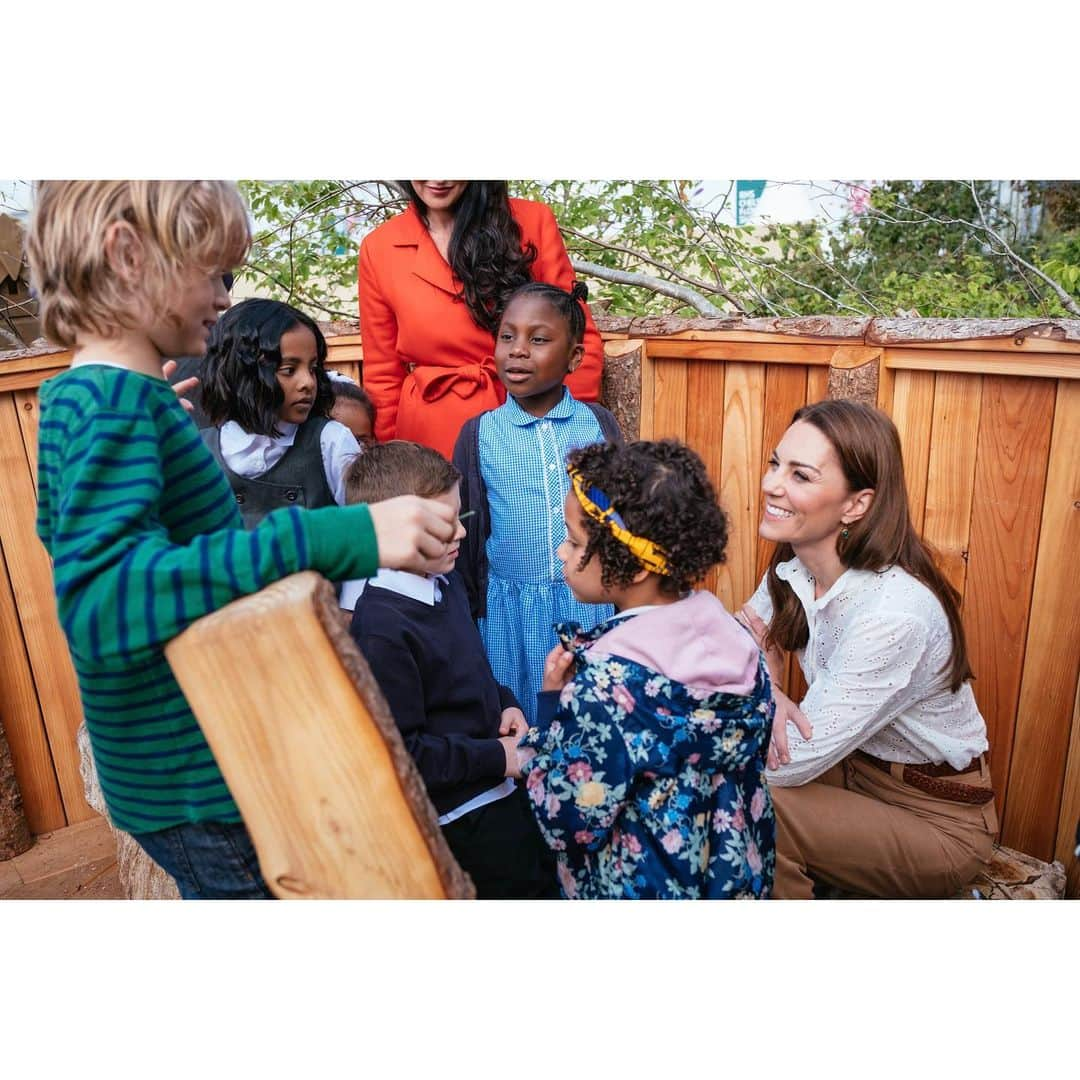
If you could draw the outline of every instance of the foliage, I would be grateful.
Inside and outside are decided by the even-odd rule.
[[[992,183],[957,181],[892,181],[871,185],[851,185],[848,209],[836,220],[735,226],[730,220],[731,188],[707,200],[699,180],[512,181],[512,195],[546,201],[557,214],[571,257],[604,268],[588,276],[593,304],[614,314],[694,314],[693,307],[656,289],[687,288],[722,312],[755,316],[824,314],[983,317],[1075,315],[1036,270],[1053,279],[1073,301],[1080,297],[1080,185],[1062,182],[1024,182],[1024,206],[1043,209],[1040,228],[1029,236],[996,200]],[[361,236],[402,208],[401,194],[387,181],[324,180],[290,183],[245,181],[241,184],[258,224],[251,258],[244,274],[260,292],[290,301],[320,317],[356,318],[355,259]],[[615,283],[601,275],[622,270],[654,279],[651,287]]]

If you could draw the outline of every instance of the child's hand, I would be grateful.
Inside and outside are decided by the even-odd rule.
[[[528,724],[521,709],[517,707],[509,707],[502,711],[499,734],[503,736],[515,736],[519,738],[523,737],[528,729]]]
[[[813,729],[808,719],[799,707],[781,691],[774,687],[773,691],[776,707],[766,766],[771,770],[791,761],[787,733],[787,724],[789,720],[795,723],[797,730],[803,738],[808,740],[812,737]]]
[[[199,385],[200,379],[194,376],[173,384],[172,388],[176,394],[182,407],[189,413],[194,413],[194,405],[184,396]],[[167,382],[177,367],[177,361],[171,359],[164,362],[162,366],[163,376]]]
[[[760,617],[754,609],[747,604],[733,617],[750,632],[758,646],[764,653],[769,670],[774,683],[782,682],[784,677],[784,659],[780,649],[774,645],[765,650],[765,640],[768,630],[768,626]]]
[[[540,690],[545,691],[562,690],[572,677],[575,657],[573,653],[565,649],[560,642],[551,650],[545,659],[542,685]]]
[[[534,756],[536,752],[532,747],[522,748],[518,747],[519,736],[514,734],[500,738],[499,741],[503,747],[506,759],[505,776],[520,779],[522,775],[521,770],[524,764]]]
[[[379,565],[386,568],[404,570],[422,574],[433,571],[445,556],[456,531],[456,519],[451,507],[441,502],[409,495],[389,499],[369,505],[377,542]]]

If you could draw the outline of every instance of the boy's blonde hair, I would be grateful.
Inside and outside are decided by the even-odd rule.
[[[190,271],[221,272],[242,264],[252,240],[247,211],[236,185],[225,181],[40,181],[35,184],[35,197],[26,244],[32,284],[38,295],[43,335],[58,345],[71,347],[80,333],[111,337],[119,326],[134,329],[147,314],[170,310],[170,295],[178,279]],[[145,254],[139,284],[134,288],[111,268],[105,252],[106,231],[111,223],[126,221],[138,236]]]

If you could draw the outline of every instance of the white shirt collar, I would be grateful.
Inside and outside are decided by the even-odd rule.
[[[788,583],[807,611],[812,612],[822,608],[845,592],[853,585],[866,578],[875,576],[873,571],[862,570],[847,568],[820,599],[815,599],[815,581],[801,560],[796,557],[777,566],[777,576]]]
[[[368,580],[368,584],[394,592],[432,606],[441,600],[442,591],[439,586],[439,582],[446,584],[448,579],[443,575],[420,575],[410,572],[381,568],[374,577]]]

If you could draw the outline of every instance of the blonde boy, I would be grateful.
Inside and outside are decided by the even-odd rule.
[[[394,499],[372,506],[276,511],[252,532],[244,532],[232,491],[162,374],[162,359],[203,354],[210,329],[229,302],[221,274],[242,262],[251,240],[246,210],[234,185],[224,182],[50,181],[37,184],[27,247],[46,337],[75,351],[71,369],[43,384],[40,397],[38,533],[53,560],[57,609],[75,665],[95,762],[111,818],[173,875],[184,898],[269,897],[249,838],[215,761],[163,655],[164,645],[194,620],[289,573],[312,567],[335,579],[370,577],[380,565],[423,572],[445,553],[455,527],[449,508],[418,498]],[[301,687],[282,687],[282,708]]]

